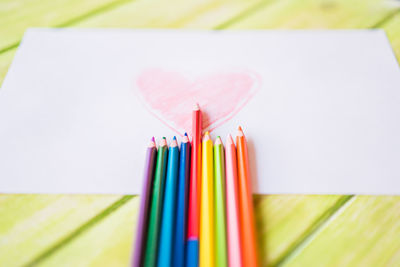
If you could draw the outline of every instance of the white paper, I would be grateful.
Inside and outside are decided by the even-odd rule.
[[[163,135],[169,139],[190,129],[190,114],[193,103],[199,102],[207,119],[212,136],[235,134],[238,125],[242,126],[249,142],[249,152],[254,193],[263,194],[297,193],[312,194],[400,194],[400,74],[399,67],[384,32],[379,30],[299,31],[189,31],[74,29],[31,29],[25,35],[0,92],[0,193],[89,193],[134,194],[140,193],[145,150],[149,140],[154,135],[159,140]]]

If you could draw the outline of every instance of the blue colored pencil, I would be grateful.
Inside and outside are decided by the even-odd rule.
[[[161,227],[158,256],[158,266],[172,266],[173,244],[173,236],[175,220],[176,195],[178,174],[179,170],[179,149],[176,137],[174,137],[169,149],[168,162],[166,181],[165,186],[164,201],[163,206]]]
[[[173,262],[172,266],[177,267],[183,267],[185,262],[185,254],[186,232],[187,222],[186,218],[187,214],[187,206],[188,190],[190,170],[190,144],[189,139],[186,133],[181,142],[180,156],[179,171],[178,182],[177,195],[176,214],[175,233],[173,243]]]

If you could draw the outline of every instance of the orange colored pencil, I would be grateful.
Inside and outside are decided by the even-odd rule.
[[[257,251],[254,218],[251,179],[249,169],[247,149],[247,143],[241,127],[239,127],[236,140],[237,152],[237,158],[239,194],[239,203],[240,221],[242,249],[242,260],[243,266],[250,267],[258,266],[257,255]]]

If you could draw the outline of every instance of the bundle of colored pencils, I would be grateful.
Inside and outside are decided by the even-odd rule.
[[[183,138],[179,149],[176,137],[171,142],[168,149],[166,137],[161,140],[157,149],[154,136],[149,144],[146,157],[143,186],[132,263],[132,267],[147,266],[203,266],[207,267],[218,266],[243,266],[248,267],[257,266],[257,256],[251,186],[246,139],[240,126],[236,138],[236,147],[231,135],[227,137],[225,148],[219,136],[213,144],[208,131],[202,137],[201,114],[200,108],[196,105],[193,111],[192,143],[186,133]]]

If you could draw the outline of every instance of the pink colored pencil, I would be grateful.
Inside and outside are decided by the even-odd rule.
[[[230,267],[238,267],[242,266],[242,259],[240,243],[240,236],[239,213],[238,190],[237,162],[235,145],[231,136],[232,135],[228,135],[226,143],[225,153],[226,169],[226,205],[227,227],[228,260],[228,262]]]

